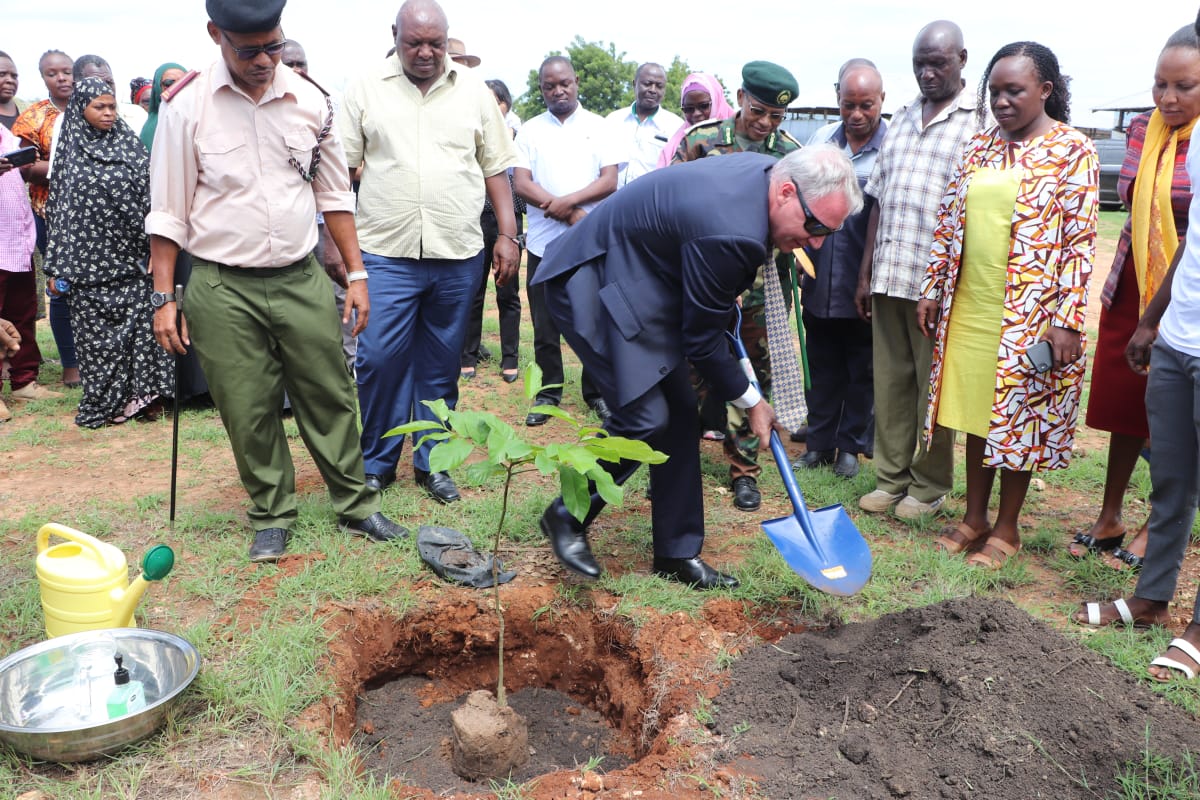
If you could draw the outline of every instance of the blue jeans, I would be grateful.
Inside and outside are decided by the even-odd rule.
[[[363,429],[361,439],[366,473],[394,478],[404,437],[382,438],[390,428],[415,420],[432,420],[436,418],[420,401],[442,399],[453,409],[457,403],[460,360],[471,304],[482,276],[483,252],[467,260],[389,258],[363,252],[363,262],[369,272],[370,316],[367,328],[359,335],[356,370]],[[414,468],[428,472],[433,442],[413,449]]]
[[[47,313],[52,333],[63,369],[72,369],[78,367],[78,360],[75,348],[73,331],[66,297],[54,296],[47,292],[48,302]],[[48,239],[46,223],[43,217],[34,214],[37,249],[45,256]]]

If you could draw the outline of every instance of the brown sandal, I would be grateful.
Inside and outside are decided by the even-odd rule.
[[[982,548],[967,557],[967,563],[994,571],[1002,568],[1007,561],[1022,548],[1019,543],[1015,546],[992,534],[984,543]],[[985,552],[988,547],[1000,555]]]
[[[935,546],[951,555],[955,555],[973,549],[984,538],[991,534],[990,528],[981,531],[977,531],[964,523],[960,522],[954,525],[945,527],[935,541]]]

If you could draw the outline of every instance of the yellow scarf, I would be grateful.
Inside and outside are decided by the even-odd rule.
[[[1174,129],[1168,128],[1159,111],[1155,109],[1148,123],[1135,181],[1131,213],[1132,231],[1132,251],[1139,290],[1141,308],[1143,312],[1160,285],[1179,245],[1171,199],[1171,193],[1175,167],[1177,142],[1189,140],[1195,121]],[[1153,180],[1144,180],[1148,176],[1153,176]]]

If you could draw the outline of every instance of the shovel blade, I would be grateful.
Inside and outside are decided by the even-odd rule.
[[[832,595],[847,596],[855,594],[868,582],[872,569],[872,558],[869,546],[843,507],[839,504],[808,512],[811,523],[812,537],[807,536],[795,514],[764,522],[762,527],[790,568],[818,590]]]

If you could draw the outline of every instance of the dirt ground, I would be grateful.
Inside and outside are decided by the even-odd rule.
[[[590,800],[657,800],[710,797],[829,798],[1099,798],[1119,763],[1140,753],[1148,725],[1161,752],[1179,754],[1195,741],[1195,718],[1158,699],[1126,674],[1003,599],[966,599],[825,630],[822,621],[760,611],[717,596],[694,618],[684,614],[649,615],[635,627],[614,612],[618,598],[593,591],[586,606],[559,608],[555,588],[563,576],[541,543],[504,554],[520,576],[504,591],[509,623],[506,684],[516,707],[530,716],[536,762],[514,780],[532,780],[519,796],[531,800],[578,797]],[[413,586],[421,605],[401,619],[369,604],[331,604],[328,628],[333,640],[325,670],[337,682],[338,692],[307,711],[296,723],[324,733],[333,745],[359,744],[365,768],[390,777],[396,798],[482,797],[489,788],[463,783],[444,769],[445,718],[463,692],[495,683],[495,622],[481,595],[430,581]],[[82,433],[66,420],[42,431],[20,414],[0,432],[30,444],[0,451],[0,507],[8,524],[0,548],[0,586],[32,567],[32,544],[11,534],[18,518],[53,506],[69,519],[107,501],[166,492],[170,459],[162,422]],[[245,500],[227,447],[195,448],[201,452],[180,484],[180,507],[240,512]],[[302,796],[238,785],[233,765],[225,774],[214,768],[187,793],[146,795],[233,799]],[[1094,519],[1100,497],[1064,487],[1053,489],[1060,522],[1075,531]],[[1035,581],[1011,595],[1029,608],[1072,594],[1058,573],[1034,568]],[[229,612],[251,626],[270,600],[271,581],[262,581]],[[298,483],[303,491],[321,491],[316,469],[297,446]],[[761,515],[746,518],[744,528],[787,512],[786,500],[768,496]],[[463,388],[464,403],[505,388],[482,378]],[[212,612],[203,601],[183,601],[175,613],[183,622]],[[280,563],[280,574],[294,573],[319,554],[300,551]],[[1096,300],[1112,250],[1105,243],[1091,285]],[[1103,436],[1081,429],[1080,447],[1104,448]],[[1196,566],[1189,562],[1180,593],[1195,591]],[[623,514],[645,515],[649,505],[634,497]],[[148,530],[135,535],[149,545],[161,532]],[[1089,327],[1095,329],[1099,302],[1089,307]],[[583,769],[591,758],[604,757],[596,770]]]

